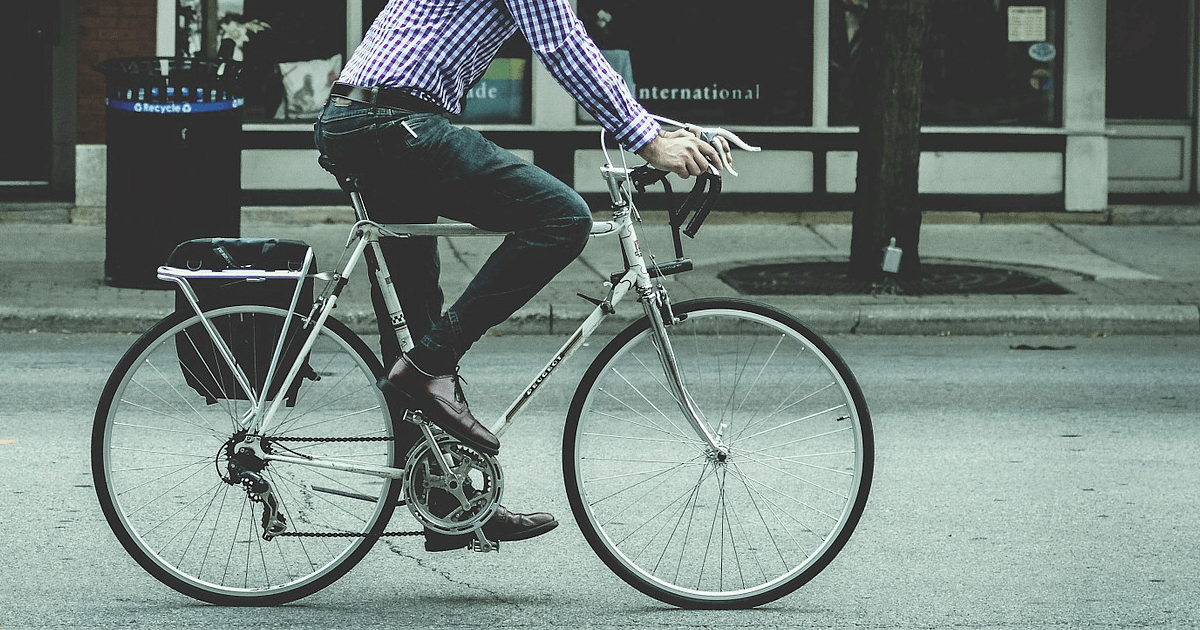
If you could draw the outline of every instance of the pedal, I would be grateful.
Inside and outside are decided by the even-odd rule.
[[[402,420],[418,426],[428,427],[431,432],[434,436],[439,436],[445,433],[445,431],[433,423],[428,421],[420,409],[405,409]]]
[[[498,540],[494,542],[487,539],[483,534],[481,530],[476,530],[476,536],[467,547],[470,552],[486,553],[494,551],[499,552],[500,544]]]
[[[418,409],[405,409],[402,419],[407,422],[417,425],[422,425],[426,424],[426,420],[422,412]]]

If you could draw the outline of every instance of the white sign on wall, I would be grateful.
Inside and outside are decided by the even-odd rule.
[[[1043,6],[1010,6],[1008,10],[1008,42],[1041,42],[1047,40],[1047,9]]]

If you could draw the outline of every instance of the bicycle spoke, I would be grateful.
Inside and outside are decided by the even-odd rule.
[[[590,479],[588,483],[593,483],[631,476],[640,476],[651,475],[631,485],[626,486],[605,496],[597,497],[592,504],[594,506],[598,505],[613,497],[623,494],[653,481],[663,481],[660,477],[665,474],[679,472],[689,467],[697,465],[703,466],[704,462],[682,462],[664,469],[652,471],[640,471],[611,477]],[[657,488],[652,486],[640,499],[644,499]],[[626,507],[637,505],[638,501],[632,501]],[[619,515],[619,512],[613,516]]]
[[[770,353],[762,363],[753,381],[746,390],[741,401],[734,411],[734,417],[741,417],[743,408],[754,392],[755,388],[761,379],[764,373],[786,338],[781,335],[772,349]]]
[[[645,428],[666,435],[676,437],[675,443],[684,444],[694,442],[688,436],[680,432],[673,432],[663,429],[647,417],[619,399],[613,397],[613,400],[617,402],[640,418],[647,421],[643,423],[635,422],[627,417],[622,416],[618,416],[608,412],[596,411],[597,415],[621,422],[628,423],[641,428]],[[602,392],[612,397],[606,390]]]
[[[614,373],[632,390],[645,402],[675,430],[675,434],[683,436],[687,435],[673,420],[654,403],[653,403],[641,389],[634,385],[618,370],[614,369]],[[672,396],[672,398],[677,403],[679,402]]]

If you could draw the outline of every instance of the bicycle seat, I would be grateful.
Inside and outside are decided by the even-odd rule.
[[[322,167],[336,178],[341,189],[348,194],[359,191],[358,178],[346,169],[334,163],[326,155],[320,155],[318,162]]]

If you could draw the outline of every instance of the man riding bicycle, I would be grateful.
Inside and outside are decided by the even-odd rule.
[[[554,78],[623,146],[658,168],[686,177],[706,172],[711,165],[731,162],[722,139],[722,153],[687,129],[665,133],[637,101],[594,44],[567,0],[389,0],[344,68],[315,127],[316,144],[323,155],[358,176],[360,190],[373,208],[374,219],[387,223],[435,222],[438,215],[508,234],[455,303],[443,314],[436,237],[381,240],[387,265],[401,281],[397,292],[416,346],[405,355],[397,343],[381,293],[372,276],[373,305],[379,321],[384,362],[391,367],[381,384],[388,393],[403,393],[436,425],[481,452],[497,454],[500,441],[472,416],[459,384],[457,363],[474,342],[533,298],[552,278],[582,252],[591,228],[591,212],[581,197],[566,184],[494,144],[474,130],[452,126],[446,116],[461,113],[465,93],[478,81],[504,42],[518,30]],[[523,540],[550,531],[558,524],[550,513],[514,514],[502,508],[482,528],[491,541]],[[440,551],[465,547],[474,536],[447,536],[426,530],[426,550]],[[397,440],[404,450],[421,438],[418,428],[403,422]]]

